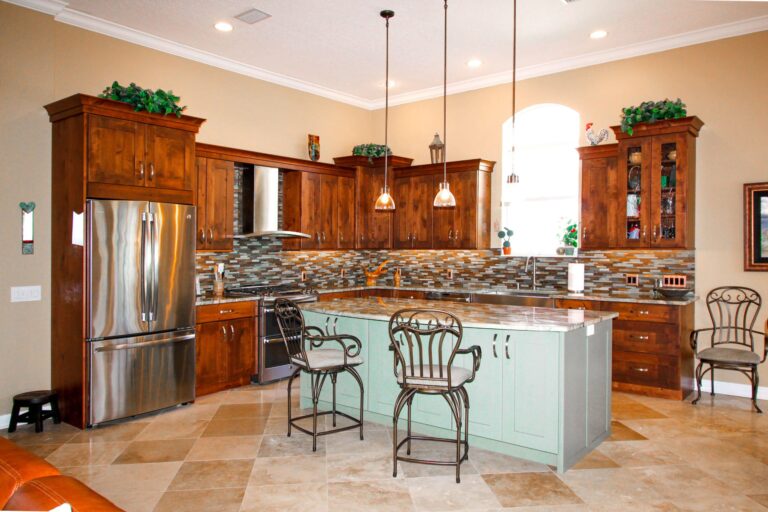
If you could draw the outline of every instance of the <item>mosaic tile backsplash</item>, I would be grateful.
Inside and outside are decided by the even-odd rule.
[[[213,289],[213,275],[211,269],[215,264],[223,263],[226,267],[228,286],[244,283],[262,283],[299,282],[302,271],[306,272],[309,284],[321,288],[334,288],[364,284],[362,267],[374,267],[389,259],[389,274],[378,282],[385,285],[392,285],[392,270],[398,266],[402,271],[402,286],[413,285],[432,287],[513,287],[531,288],[530,274],[524,272],[526,257],[502,257],[497,250],[389,250],[329,251],[283,251],[281,240],[247,238],[234,240],[234,251],[230,253],[197,253],[197,267],[203,291]],[[689,287],[694,288],[695,252],[687,250],[641,251],[584,251],[576,258],[537,258],[537,279],[542,288],[565,290],[567,286],[567,265],[575,261],[585,264],[585,285],[587,293],[648,294],[651,290],[655,279],[667,274],[681,274],[687,276]],[[235,233],[239,233],[240,178],[244,168],[237,166],[235,184]],[[639,287],[625,285],[625,273],[639,274]],[[446,279],[448,269],[453,270],[453,280]],[[342,268],[346,274],[342,279]]]

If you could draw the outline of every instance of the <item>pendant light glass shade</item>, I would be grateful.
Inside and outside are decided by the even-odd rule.
[[[380,211],[388,211],[395,210],[395,202],[389,191],[388,182],[388,158],[389,154],[388,139],[388,94],[390,82],[389,79],[389,20],[394,16],[394,12],[390,10],[384,10],[380,12],[380,16],[386,20],[386,50],[385,93],[385,125],[384,178],[384,184],[374,206],[375,210]]]
[[[435,207],[444,207],[444,208],[456,206],[456,201],[455,197],[449,188],[449,183],[445,181],[439,184],[439,190],[434,200],[433,205]]]
[[[433,207],[441,208],[456,207],[456,200],[453,194],[450,190],[447,178],[447,83],[447,11],[448,9],[447,0],[444,0],[444,80],[443,103],[443,136],[444,138],[442,150],[443,155],[444,177],[443,182],[439,184],[439,190],[433,202]]]
[[[388,187],[383,187],[376,201],[375,206],[375,210],[395,210],[395,203],[393,198],[389,192]]]

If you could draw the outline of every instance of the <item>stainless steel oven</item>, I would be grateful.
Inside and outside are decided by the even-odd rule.
[[[290,362],[286,346],[279,329],[274,310],[274,300],[267,299],[260,301],[259,314],[259,372],[258,379],[261,384],[289,377],[296,369],[295,365]],[[317,296],[284,297],[299,303],[316,302]]]

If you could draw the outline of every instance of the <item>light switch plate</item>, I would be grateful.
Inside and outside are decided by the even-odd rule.
[[[18,302],[41,301],[41,286],[37,285],[35,286],[19,286],[11,287],[10,302]]]
[[[587,328],[587,336],[591,336],[595,334],[595,325],[588,325]]]

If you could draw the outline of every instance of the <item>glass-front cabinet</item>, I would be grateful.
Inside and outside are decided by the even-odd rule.
[[[665,121],[639,127],[632,137],[617,131],[618,144],[618,174],[616,211],[618,216],[615,240],[617,248],[694,248],[693,208],[695,157],[695,139],[703,123],[696,116],[679,120]]]

